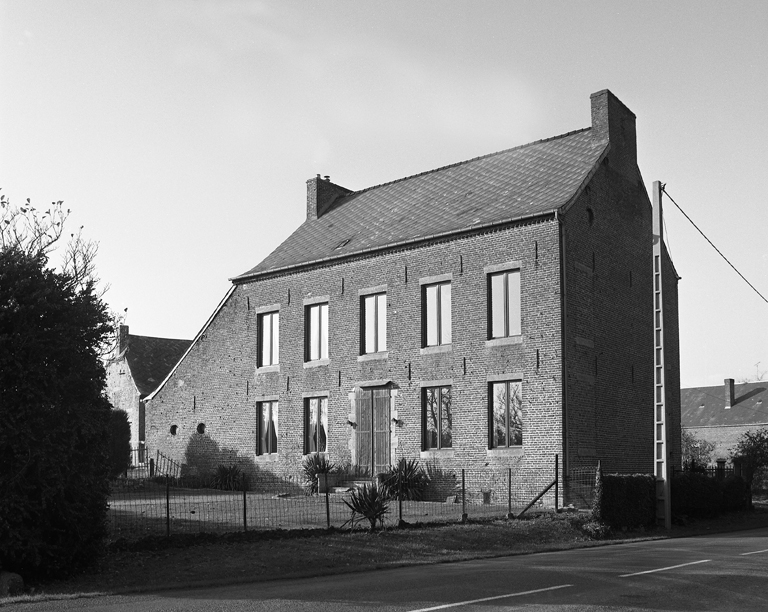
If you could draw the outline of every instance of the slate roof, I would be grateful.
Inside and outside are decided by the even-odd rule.
[[[128,345],[124,354],[130,368],[131,374],[139,392],[142,397],[154,391],[161,383],[184,354],[191,344],[191,340],[172,339],[133,335],[128,335]]]
[[[683,427],[727,426],[740,425],[755,425],[768,423],[768,382],[734,384],[735,404],[729,409],[725,409],[725,386],[688,388],[681,390],[681,420]]]
[[[254,268],[232,279],[235,283],[259,274],[386,247],[551,212],[567,204],[598,162],[607,145],[605,141],[594,142],[591,127],[581,130],[462,162],[349,194],[336,200],[330,209],[317,219],[306,221],[274,251]]]

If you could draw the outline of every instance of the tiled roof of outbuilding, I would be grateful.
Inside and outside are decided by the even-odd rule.
[[[145,396],[156,389],[184,354],[191,344],[190,340],[171,339],[143,336],[129,335],[127,348],[125,354],[134,382],[141,396]]]
[[[768,382],[754,382],[734,385],[735,404],[729,409],[725,409],[725,385],[710,387],[701,387],[681,389],[681,418],[682,426],[687,428],[694,427],[764,424],[768,423]]]
[[[495,153],[352,193],[335,201],[330,209],[316,220],[307,220],[274,251],[257,266],[232,280],[237,282],[262,273],[400,244],[537,215],[556,210],[568,203],[598,161],[606,146],[606,142],[594,142],[590,127],[582,130]]]

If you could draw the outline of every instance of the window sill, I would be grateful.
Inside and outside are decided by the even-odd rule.
[[[370,361],[377,360],[388,360],[388,351],[380,351],[382,352],[370,353],[358,356],[357,361],[360,362]]]
[[[280,368],[279,364],[275,364],[277,365],[273,365],[258,367],[256,369],[256,375],[275,372],[279,372]]]
[[[425,347],[420,349],[420,354],[423,355],[446,353],[452,352],[452,344],[446,344],[444,345],[431,346]]]
[[[523,446],[511,446],[513,447],[508,447],[487,449],[487,457],[519,457],[524,455],[524,451]]]
[[[258,465],[258,463],[271,463],[279,461],[279,456],[277,452],[276,453],[257,455],[255,457],[255,461]]]
[[[486,340],[485,345],[488,348],[500,346],[511,345],[515,345],[522,344],[523,340],[522,335],[516,335],[507,337],[491,339],[492,340]]]
[[[328,458],[328,453],[329,452],[326,451],[322,452],[313,452],[307,453],[302,455],[302,459],[305,459],[309,457],[317,455],[321,455],[325,457],[326,458]]]
[[[303,365],[304,369],[312,368],[317,367],[324,366],[328,366],[330,363],[330,359],[326,358],[312,361],[305,362]]]
[[[446,449],[433,449],[420,452],[420,458],[425,460],[434,459],[445,459],[454,458],[454,448],[448,448]]]

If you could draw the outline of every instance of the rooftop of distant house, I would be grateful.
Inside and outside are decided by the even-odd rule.
[[[135,384],[141,396],[146,396],[156,389],[182,357],[191,344],[192,340],[163,338],[129,334],[129,326],[121,325],[119,331],[119,338],[115,353],[115,360],[124,358],[127,362]]]
[[[723,385],[707,387],[695,387],[681,390],[681,421],[684,428],[749,425],[761,426],[768,425],[768,382],[764,381],[737,383],[732,379],[725,379]]]

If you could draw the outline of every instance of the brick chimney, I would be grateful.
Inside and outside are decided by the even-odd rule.
[[[336,199],[352,193],[352,191],[332,183],[331,184],[329,175],[322,179],[319,174],[314,178],[307,180],[307,220],[313,220],[318,218],[328,210]]]
[[[592,139],[596,143],[609,143],[608,164],[613,168],[635,183],[640,177],[637,165],[636,127],[636,116],[614,95],[607,89],[591,94]]]
[[[129,326],[120,324],[118,332],[118,341],[116,349],[116,355],[118,356],[128,347],[129,337]]]
[[[736,402],[734,384],[734,379],[724,379],[725,393],[725,409],[730,409]]]

